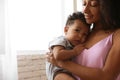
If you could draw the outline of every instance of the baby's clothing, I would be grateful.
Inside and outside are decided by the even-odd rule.
[[[46,72],[48,80],[53,80],[55,75],[60,72],[62,72],[72,74],[70,73],[66,70],[65,70],[62,68],[55,66],[48,62],[46,62]],[[58,45],[61,46],[66,47],[64,48],[68,50],[73,49],[73,47],[70,43],[64,36],[59,36],[61,37],[58,37],[54,40],[49,43],[49,48],[51,51],[53,47]]]
[[[80,64],[84,66],[95,68],[103,68],[103,67],[105,63],[106,58],[112,46],[112,38],[113,34],[112,34],[107,37],[98,42],[90,48],[88,49],[83,50],[83,52],[75,58],[75,61]],[[120,80],[120,74],[117,79],[115,80]],[[77,80],[81,80],[78,76],[77,79]]]

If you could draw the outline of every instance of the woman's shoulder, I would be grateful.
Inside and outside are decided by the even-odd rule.
[[[120,32],[120,28],[119,28],[114,31],[116,32]]]
[[[120,29],[116,29],[115,31],[114,29],[114,37],[119,37],[120,35]]]
[[[120,29],[116,29],[113,33],[113,42],[117,43],[120,42]]]

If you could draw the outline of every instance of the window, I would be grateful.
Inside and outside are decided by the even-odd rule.
[[[63,33],[63,28],[65,24],[67,16],[71,13],[73,12],[73,0],[8,0],[8,21],[10,32],[10,38],[12,46],[15,50],[46,50],[48,49],[48,45],[49,41],[58,36],[62,35]]]

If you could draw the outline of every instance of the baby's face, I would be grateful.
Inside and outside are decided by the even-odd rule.
[[[67,29],[65,33],[66,38],[70,41],[72,45],[77,46],[75,45],[81,44],[85,42],[89,32],[89,26],[85,24],[79,20],[75,20],[73,24],[67,27]]]

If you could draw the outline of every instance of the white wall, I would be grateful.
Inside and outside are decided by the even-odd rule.
[[[82,7],[83,3],[82,0],[77,0],[77,11],[82,11],[83,7],[83,5]]]

